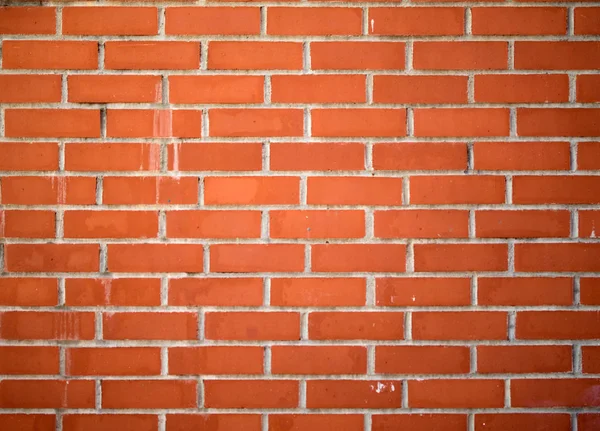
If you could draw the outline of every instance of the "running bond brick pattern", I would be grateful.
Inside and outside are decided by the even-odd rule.
[[[1,55],[0,80],[0,431],[600,431],[600,168],[600,1],[573,1],[313,0],[211,1],[6,1],[0,11]]]

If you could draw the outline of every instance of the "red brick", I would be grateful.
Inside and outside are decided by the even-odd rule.
[[[260,9],[255,7],[167,7],[165,17],[166,21],[165,30],[167,35],[248,35],[253,34],[258,35],[260,32]]]
[[[435,108],[427,109],[414,109],[414,132],[415,136],[433,137],[450,137],[499,136],[509,136],[509,110],[502,108],[447,108],[443,109]]]
[[[155,35],[158,33],[158,16],[156,7],[65,7],[62,12],[62,30],[65,35]]]
[[[375,236],[379,238],[468,238],[468,221],[469,215],[467,211],[451,210],[386,210],[386,211],[374,211]]]
[[[598,258],[600,251],[600,243],[587,244],[565,243],[533,243],[531,244],[515,244],[515,267],[516,271],[534,272],[595,272],[600,271],[600,261]]]
[[[262,145],[258,143],[203,143],[199,144],[193,143],[176,143],[167,147],[168,157],[168,169],[176,171],[259,171],[262,167]]]
[[[400,312],[310,312],[308,321],[309,339],[314,340],[400,340],[404,339],[404,314]]]
[[[0,334],[3,339],[10,340],[90,340],[94,338],[95,330],[95,322],[94,313],[69,312],[23,311],[5,311],[0,314],[0,321],[1,325]]]
[[[580,300],[582,304],[591,305],[600,305],[600,279],[596,278],[580,278]]]
[[[134,138],[174,137],[189,138],[195,138],[200,137],[201,132],[201,111],[193,110],[176,110],[162,109],[158,110],[146,109],[109,109],[107,112],[106,126],[107,130],[107,136],[111,137]]]
[[[596,236],[600,236],[600,215],[600,211],[581,211],[581,209],[578,213],[579,217],[579,237],[586,238],[595,238]],[[599,228],[598,232],[596,232],[596,226],[598,226]]]
[[[453,41],[451,42],[414,42],[413,47],[413,69],[438,70],[483,70],[506,69],[508,62],[508,44],[505,42],[474,42],[470,41],[464,42]]]
[[[474,161],[474,165],[475,169],[486,170],[566,170],[570,169],[570,150],[568,142],[476,142],[473,147]]]
[[[570,233],[570,213],[567,211],[561,211],[551,210],[545,211],[529,210],[513,211],[491,210],[476,211],[476,233],[478,238],[537,238],[560,237],[569,237]]]
[[[159,375],[161,367],[160,349],[148,347],[129,347],[125,348],[115,347],[110,347],[106,348],[69,348],[66,352],[66,374],[73,376],[95,376],[99,375],[120,376],[128,376]]]
[[[376,103],[399,103],[432,104],[455,103],[467,103],[467,76],[425,75],[375,75],[373,83],[373,101]],[[418,8],[405,8],[404,11]]]
[[[151,69],[160,69],[164,70],[171,69],[199,69],[200,61],[200,43],[196,42],[168,41],[146,41],[142,42],[132,41],[110,41],[105,43],[105,69],[112,69],[130,70]]]
[[[361,137],[365,136],[386,137],[398,137],[406,135],[406,109],[313,109],[311,115],[312,132],[313,136],[324,137]]]
[[[99,270],[99,246],[96,244],[5,244],[5,270],[11,272],[95,272]]]
[[[160,278],[70,278],[65,280],[65,304],[69,306],[156,306],[160,305]]]
[[[505,179],[501,176],[472,175],[462,176],[446,176],[415,176],[410,179],[410,196],[411,204],[497,204],[504,203],[505,199]]]
[[[362,170],[365,168],[365,146],[361,143],[270,143],[270,169],[277,171],[339,171]]]
[[[205,316],[205,325],[206,339],[215,340],[300,340],[300,317],[298,313],[286,312],[257,312],[208,312]]]
[[[263,374],[263,347],[255,346],[204,346],[202,347],[174,347],[169,349],[169,374],[174,375],[187,375],[194,374],[203,375],[207,374],[211,375],[218,374]]]
[[[162,101],[162,90],[161,77],[150,75],[145,76],[125,75],[75,75],[68,77],[68,98],[69,102],[83,103],[95,103],[144,102],[153,103]]]
[[[269,414],[268,421],[269,430],[274,431],[306,431],[323,430],[363,431],[363,416],[345,413],[341,414],[306,414]]]
[[[367,354],[366,347],[360,346],[272,346],[272,374],[296,374],[319,375],[344,374],[365,374],[367,365]]]
[[[95,404],[95,386],[94,381],[36,380],[2,380],[0,383],[0,407],[3,408],[53,409],[66,408],[94,408]]]
[[[44,102],[48,103],[61,101],[61,77],[57,75],[0,75],[0,103],[23,103]],[[5,9],[0,9],[0,13]]]
[[[9,171],[23,171],[58,170],[58,146],[56,143],[18,142],[6,142],[0,144],[0,170]]]
[[[167,211],[167,238],[259,238],[261,234],[261,213],[258,211],[221,211],[192,210],[188,211]]]
[[[578,7],[574,9],[574,33],[577,35],[596,35],[600,34],[600,8],[594,7]]]
[[[577,415],[578,431],[593,431],[597,429],[600,425],[600,414],[586,413],[580,413]]]
[[[312,251],[311,262],[313,272],[404,272],[406,267],[405,259],[406,255],[406,247],[402,244],[314,244],[311,249]]]
[[[156,238],[158,234],[158,213],[149,211],[100,211],[83,210],[79,211],[66,211],[64,214],[64,236],[67,238]]]
[[[158,419],[156,415],[126,414],[121,415],[117,414],[67,414],[63,416],[63,431],[77,431],[81,430],[92,431],[108,431],[116,429],[123,431],[158,431]]]
[[[204,180],[204,203],[207,205],[262,205],[295,204],[299,204],[299,177],[206,177]]]
[[[195,104],[199,103],[208,104],[222,104],[229,103],[233,104],[242,103],[262,103],[264,99],[264,78],[261,76],[256,76],[244,75],[240,76],[228,75],[208,75],[202,76],[182,75],[182,76],[169,76],[169,102],[177,104]]]
[[[521,75],[508,74],[506,75],[494,74],[492,75],[476,75],[474,84],[475,92],[474,96],[476,102],[489,103],[551,103],[568,102],[569,98],[569,80],[567,75],[552,75],[544,74],[537,75],[533,74]]]
[[[342,380],[311,380],[307,382],[307,399],[306,403],[308,408],[347,408],[374,409],[399,408],[401,404],[402,381],[386,381],[364,380],[360,381]]]
[[[55,238],[55,213],[52,211],[41,211],[37,210],[33,211],[23,210],[5,210],[0,212],[0,224],[2,228],[0,231],[0,238]]]
[[[481,305],[533,306],[540,305],[562,305],[567,306],[573,304],[573,281],[569,278],[552,278],[522,277],[514,278],[505,277],[501,278],[478,278],[478,303]]]
[[[210,272],[234,272],[238,273],[249,272],[301,272],[304,268],[304,245],[298,244],[219,244],[210,246]]]
[[[275,278],[271,280],[271,295],[270,302],[271,306],[310,307],[364,306],[366,298],[366,284],[365,279],[361,278]]]
[[[397,306],[401,307],[410,306],[450,306],[471,305],[470,283],[470,279],[466,278],[418,278],[380,278],[376,279],[376,305],[381,306]]]
[[[168,297],[169,305],[182,306],[260,306],[263,302],[263,281],[259,278],[175,278],[169,280],[169,295]]]
[[[298,382],[287,380],[205,380],[204,385],[205,407],[212,408],[241,408],[245,409],[268,408],[293,408],[298,406]]]
[[[117,143],[67,143],[65,146],[65,169],[71,171],[157,171],[160,167],[160,146],[157,144]]]
[[[303,53],[302,44],[297,42],[264,42],[260,41],[252,42],[212,41],[209,44],[208,55],[208,70],[301,70],[303,62]]]
[[[273,103],[355,103],[366,102],[366,89],[365,91],[366,80],[364,75],[276,75],[271,78],[271,86],[272,90],[271,99]]]
[[[96,109],[5,109],[5,137],[58,137],[73,138],[100,137],[100,111]]]
[[[412,314],[412,331],[413,339],[418,340],[507,340],[507,312],[491,312],[479,311],[457,312],[416,312]]]
[[[267,30],[267,34],[272,35],[318,35],[322,36],[339,35],[358,35],[362,34],[362,10],[358,8],[324,7],[313,8],[297,7],[270,7],[268,11]]]
[[[46,375],[59,374],[59,347],[26,346],[2,346],[0,349],[0,373],[4,375],[13,375],[25,374]]]
[[[508,250],[506,244],[416,244],[414,247],[414,261],[415,271],[420,272],[431,272],[440,271],[444,272],[463,271],[502,271],[507,270],[508,264]]]
[[[595,374],[599,372],[600,368],[600,346],[582,346],[582,351],[581,355],[582,367],[584,373]]]
[[[197,408],[196,389],[197,381],[189,380],[130,380],[126,381],[110,380],[104,380],[102,383],[102,408],[113,409],[124,409],[189,408]]]
[[[600,42],[576,41],[516,41],[514,49],[514,63],[515,69],[523,69],[534,70],[538,69],[555,70],[563,70],[567,69],[574,70],[596,69],[600,67]]]
[[[13,176],[2,178],[1,189],[3,204],[36,205],[53,205],[57,204],[62,205],[67,204],[71,205],[90,204],[95,204],[95,199],[96,179],[91,177],[68,177],[62,176],[40,177],[32,176],[22,177]]]
[[[308,204],[325,205],[400,205],[402,202],[402,178],[366,177],[354,177],[308,177],[308,193],[307,198]]]
[[[15,306],[54,306],[58,305],[58,287],[57,280],[53,278],[30,278],[4,277],[0,279],[0,305]]]
[[[33,40],[5,40],[3,43],[2,62],[2,68],[8,69],[97,69],[98,65],[98,43],[94,41],[69,41],[63,40],[55,41]]]
[[[252,415],[246,414],[209,414],[203,413],[201,414],[166,414],[166,431],[195,431],[202,430],[209,431],[230,430],[261,431],[261,415],[257,414]]]
[[[475,431],[509,431],[522,429],[526,429],[538,431],[571,431],[570,416],[567,414],[558,414],[534,413],[530,414],[516,413],[505,413],[495,414],[491,413],[481,414],[475,414]]]
[[[114,272],[202,272],[203,268],[203,246],[199,244],[108,244],[108,260],[107,262],[108,270]]]
[[[600,170],[600,142],[578,142],[577,165],[578,170]]]
[[[53,7],[38,7],[3,7],[0,11],[0,33],[4,35],[11,34],[56,34],[56,24],[55,19],[56,9]]]
[[[401,42],[314,42],[310,43],[311,65],[312,69],[317,70],[402,70],[405,66],[405,44]]]
[[[513,379],[511,382],[511,405],[515,407],[537,407],[541,408],[564,407],[596,407],[600,406],[600,400],[593,394],[600,383],[599,379],[554,379],[550,380],[542,379],[535,379],[519,380]]]
[[[407,36],[425,36],[462,35],[464,31],[464,8],[441,7],[429,8],[412,7],[410,8],[369,8],[369,34],[396,36],[394,35]]]
[[[463,414],[432,414],[415,413],[411,414],[377,414],[372,416],[372,431],[392,431],[402,429],[414,431],[429,431],[433,430],[446,431],[464,431],[467,427],[467,416]],[[426,0],[415,0],[418,1],[428,1]]]
[[[268,108],[250,109],[211,109],[209,112],[209,121],[210,125],[209,136],[214,137],[269,137],[274,136],[279,137],[302,136],[303,132],[303,111],[300,109],[272,109]]]
[[[103,338],[106,340],[196,340],[198,331],[197,316],[195,313],[183,312],[167,312],[163,313],[149,312],[122,312],[120,313],[104,313],[103,318]]]
[[[376,373],[393,374],[465,374],[469,372],[470,366],[470,352],[468,346],[376,346],[375,369]]]
[[[467,147],[465,143],[433,142],[421,142],[415,143],[404,142],[400,143],[380,143],[373,145],[373,167],[378,170],[465,170],[467,167]]]
[[[501,380],[488,380],[479,379],[475,380],[434,380],[408,381],[408,405],[412,408],[499,408],[504,406],[504,382]]]
[[[550,35],[565,35],[567,30],[567,8],[545,7],[477,7],[471,9],[472,13],[472,34],[477,35],[527,35],[531,36]]]
[[[269,226],[271,238],[362,238],[365,234],[365,216],[363,211],[310,210],[312,211],[298,210],[275,210],[269,212]]]
[[[517,176],[513,178],[513,202],[517,204],[549,204],[553,203],[562,204],[587,204],[600,203],[600,178],[595,176]]]
[[[517,131],[520,136],[596,136],[600,134],[600,123],[598,119],[600,116],[600,109],[573,108],[569,109],[551,108],[545,109],[519,108],[517,111]]]
[[[528,346],[521,345],[517,346],[477,346],[477,371],[480,373],[504,374],[509,373],[549,373],[572,372],[572,366],[571,364],[572,356],[571,346]]]
[[[600,77],[596,75],[578,75],[576,82],[576,97],[578,102],[589,103],[600,102]]]
[[[198,198],[198,180],[194,177],[158,177],[154,176],[142,177],[130,177],[105,177],[103,183],[103,203],[109,205],[156,204],[168,204],[172,205],[183,204],[197,204]]]
[[[27,413],[25,414],[0,414],[0,428],[15,431],[29,431],[33,430],[38,431],[55,431],[56,423],[55,414],[35,414]],[[73,431],[71,430],[64,430],[67,431]]]
[[[600,313],[593,311],[521,311],[517,313],[516,328],[516,339],[535,339],[539,340],[552,339],[562,340],[583,339],[595,339],[600,337]]]

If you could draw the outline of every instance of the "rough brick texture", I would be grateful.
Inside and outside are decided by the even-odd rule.
[[[5,1],[0,10],[0,431],[599,431],[600,427],[600,85],[600,0],[95,0]]]

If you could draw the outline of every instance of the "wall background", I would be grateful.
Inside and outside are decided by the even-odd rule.
[[[60,2],[29,3],[0,9],[1,54],[0,83],[0,234],[3,239],[0,287],[0,429],[14,431],[369,430],[506,431],[591,431],[600,429],[600,242],[600,74],[600,6],[593,2],[432,2],[415,0],[380,2]]]

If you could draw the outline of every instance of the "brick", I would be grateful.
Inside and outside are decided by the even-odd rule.
[[[92,177],[70,177],[60,176],[42,177],[32,176],[22,177],[13,176],[2,178],[1,189],[3,204],[34,205],[52,205],[57,204],[62,205],[67,204],[72,205],[95,204],[95,199],[96,179]]]
[[[587,109],[583,108],[561,109],[541,109],[519,108],[517,111],[517,131],[520,136],[597,136],[600,132],[600,124],[597,120],[600,115],[600,109]]]
[[[462,271],[502,271],[507,270],[508,264],[508,250],[506,244],[416,244],[414,247],[414,263],[415,271],[420,272],[430,272],[441,271],[445,272]]]
[[[169,288],[168,299],[169,305],[182,306],[260,306],[263,302],[263,281],[259,278],[184,278],[178,279],[169,279]]]
[[[198,326],[196,313],[182,312],[167,312],[163,313],[149,312],[122,312],[118,313],[104,313],[103,318],[103,338],[107,340],[193,340],[197,339],[197,332]]]
[[[314,340],[400,340],[404,339],[404,314],[400,312],[311,312],[309,315],[308,325],[309,339]]]
[[[96,171],[100,172],[107,171],[157,171],[160,167],[160,148],[158,144],[117,143],[67,143],[65,146],[65,169],[69,171]]]
[[[600,305],[600,287],[599,280],[595,278],[580,278],[580,300],[582,304],[591,305]]]
[[[377,103],[445,104],[446,103],[467,103],[467,76],[427,75],[376,75],[373,79],[373,101]],[[405,10],[418,9],[416,8],[407,8]]]
[[[205,407],[212,408],[241,408],[245,409],[268,408],[293,408],[298,406],[298,382],[287,380],[205,380],[204,387]]]
[[[501,278],[478,278],[478,304],[485,305],[529,306],[546,305],[562,305],[567,306],[573,304],[573,281],[569,278],[556,278],[522,277],[514,278],[505,277]]]
[[[377,170],[393,170],[465,170],[467,167],[467,146],[463,143],[439,142],[403,142],[401,143],[378,143],[373,146],[373,167]]]
[[[316,244],[311,247],[311,263],[313,272],[404,272],[406,268],[405,258],[406,252],[406,247],[402,244]]]
[[[413,414],[376,414],[372,416],[372,431],[389,431],[401,429],[406,429],[416,431],[428,431],[434,429],[438,429],[441,431],[463,431],[467,426],[467,416],[463,414]]]
[[[451,312],[416,312],[412,314],[412,335],[414,340],[507,340],[507,312],[493,312],[477,311],[461,312],[457,311]]]
[[[210,271],[219,273],[270,272],[299,272],[304,270],[304,253],[305,247],[301,244],[218,244],[210,246]]]
[[[405,44],[400,42],[313,42],[310,44],[311,66],[312,70],[402,70],[405,66]]]
[[[27,413],[25,414],[4,414],[0,415],[0,427],[3,429],[8,429],[14,431],[29,431],[33,429],[37,431],[54,431],[56,426],[56,419],[54,414],[35,414]]]
[[[470,366],[470,352],[468,346],[377,346],[375,357],[375,370],[377,373],[392,374],[465,374],[469,372]]]
[[[280,137],[303,136],[303,111],[300,109],[280,109],[260,108],[258,109],[211,109],[209,112],[209,136],[214,137],[263,137],[276,136]]]
[[[595,311],[521,311],[517,313],[516,328],[516,339],[534,339],[538,340],[553,339],[560,340],[583,339],[597,339],[600,335],[600,314]]]
[[[590,7],[578,7],[574,9],[574,33],[577,35],[596,35],[600,34],[600,8]]]
[[[4,227],[0,232],[0,238],[54,238],[56,229],[55,226],[55,213],[52,211],[47,211],[9,210],[0,211],[0,223]]]
[[[144,414],[84,414],[67,414],[62,417],[64,431],[75,431],[84,429],[88,431],[107,431],[113,429],[118,429],[121,431],[136,431],[140,430],[149,431],[158,431],[158,419],[156,415]]]
[[[68,77],[68,99],[70,102],[83,103],[119,103],[140,102],[155,103],[162,101],[162,90],[161,77],[150,75],[143,76],[129,75],[75,75]]]
[[[221,211],[191,210],[189,211],[168,211],[166,220],[167,226],[167,238],[260,238],[261,232],[261,213],[258,211]]]
[[[267,30],[267,34],[272,35],[318,35],[322,36],[337,35],[358,35],[362,34],[362,10],[358,8],[324,7],[313,8],[297,7],[270,7],[268,11]]]
[[[208,70],[301,70],[303,62],[302,44],[295,42],[241,42],[219,41],[210,41],[208,51]]]
[[[533,74],[521,75],[509,74],[505,75],[497,74],[491,75],[476,75],[474,86],[475,90],[474,97],[476,102],[489,103],[553,103],[568,102],[569,98],[569,80],[567,75],[559,74],[554,74],[550,75],[546,74],[540,75]]]
[[[521,345],[517,346],[477,346],[477,369],[479,373],[500,373],[504,374],[509,373],[551,373],[572,372],[572,367],[571,363],[572,355],[571,346],[528,346]]]
[[[471,305],[470,283],[470,279],[466,278],[422,278],[376,278],[376,305],[381,306],[452,306]]]
[[[35,374],[36,375],[50,375],[59,373],[59,351],[58,347],[29,346],[2,346],[0,349],[0,372],[4,375]]]
[[[575,70],[596,69],[600,67],[600,42],[576,41],[516,41],[514,49],[514,69],[537,70],[541,69],[550,70]]]
[[[480,238],[536,238],[559,237],[569,237],[570,233],[570,213],[566,211],[549,210],[545,211],[530,210],[514,211],[488,210],[476,211],[475,219],[476,221],[476,235]]]
[[[202,347],[175,347],[169,349],[169,374],[176,375],[186,375],[195,374],[202,375],[207,374],[211,375],[218,374],[263,374],[263,347],[253,346],[204,346]]]
[[[199,244],[108,244],[108,257],[107,262],[108,270],[112,272],[202,272],[203,268],[203,246]]]
[[[165,31],[167,35],[248,35],[253,34],[258,35],[260,32],[260,8],[254,7],[167,7],[165,17]]]
[[[276,75],[271,77],[271,100],[275,103],[357,103],[366,102],[366,80],[365,75]]]
[[[582,367],[583,372],[593,374],[598,373],[598,370],[600,370],[600,350],[599,346],[582,346],[582,351],[581,355]]]
[[[5,137],[60,137],[71,138],[100,137],[100,111],[96,109],[5,109]]]
[[[463,34],[464,30],[464,9],[456,7],[442,7],[428,8],[414,7],[412,8],[369,8],[370,34],[394,36],[398,35],[403,36],[434,36],[453,35],[458,36]]]
[[[11,34],[56,34],[56,24],[55,19],[56,9],[53,7],[38,7],[3,7],[0,11],[0,33],[4,35]]]
[[[277,171],[340,171],[363,170],[365,166],[365,146],[361,143],[270,143],[270,169]]]
[[[600,262],[597,258],[600,248],[600,244],[590,244],[562,243],[558,244],[546,243],[540,243],[536,244],[515,244],[515,270],[519,271],[542,272],[595,272],[600,270]]]
[[[576,79],[576,98],[578,102],[591,103],[600,102],[600,78],[596,75],[578,75]]]
[[[513,179],[513,202],[516,204],[587,204],[600,203],[600,195],[597,193],[600,188],[600,178],[593,176],[515,176]]]
[[[348,177],[308,177],[307,200],[308,204],[319,205],[400,205],[402,202],[402,178],[364,177],[350,176]]]
[[[7,306],[54,306],[58,305],[58,287],[57,280],[53,278],[42,278],[4,277],[0,279],[0,305]]]
[[[299,177],[206,177],[204,180],[204,203],[207,205],[265,205],[288,204],[299,204]]]
[[[10,340],[89,340],[94,338],[95,328],[95,319],[93,313],[72,312],[20,311],[5,311],[0,314],[0,323],[2,323],[0,333],[3,339]]]
[[[365,234],[365,216],[363,211],[309,210],[311,211],[299,210],[274,210],[269,212],[269,226],[271,238],[362,238]]]
[[[434,380],[408,381],[408,405],[412,408],[500,408],[504,406],[504,382],[501,380],[487,380],[480,379],[476,380]]]
[[[401,403],[401,396],[402,382],[398,381],[384,381],[364,380],[360,381],[342,380],[311,380],[307,382],[306,395],[307,399],[306,404],[308,408],[362,408],[373,409],[398,408]]]
[[[199,103],[214,104],[262,103],[264,99],[264,78],[260,76],[245,75],[241,76],[227,75],[207,75],[203,76],[181,75],[181,76],[169,76],[169,102],[177,104],[195,104]]]
[[[594,431],[600,424],[600,414],[584,413],[580,413],[577,417],[578,431]]]
[[[96,244],[52,244],[6,244],[4,250],[5,266],[5,270],[11,272],[94,272],[99,270],[99,246]]]
[[[158,234],[158,213],[149,211],[98,211],[83,210],[79,211],[66,211],[64,214],[64,236],[67,238],[156,238]]]
[[[367,365],[367,354],[366,347],[360,346],[273,346],[271,355],[272,373],[277,374],[327,375],[336,374],[365,374]]]
[[[410,179],[410,198],[411,204],[500,204],[505,202],[505,179],[501,176],[474,175],[460,176],[446,176],[415,176]]]
[[[95,404],[95,385],[93,381],[40,380],[2,380],[0,383],[0,408],[20,408],[37,409],[50,408],[54,409],[63,408],[94,408]]]
[[[0,75],[0,103],[29,103],[40,102],[45,103],[60,102],[61,98],[61,77],[57,75],[13,75]]]
[[[34,40],[7,40],[3,42],[2,65],[4,69],[87,69],[85,70],[97,69],[98,65],[98,43],[94,41],[70,41],[62,40],[56,41]]]
[[[62,12],[62,30],[64,35],[128,35],[137,36],[158,34],[158,15],[156,7],[89,7],[65,7]]]
[[[531,379],[523,380],[515,379],[511,381],[511,404],[515,407],[542,407],[546,408],[559,407],[598,407],[600,402],[596,397],[591,396],[591,392],[599,384],[599,380],[595,379],[557,379],[553,380],[541,379]]]
[[[366,283],[364,278],[318,278],[275,278],[271,279],[271,291],[270,304],[274,306],[311,307],[364,306],[366,299]]]
[[[108,348],[69,348],[66,352],[66,374],[72,376],[95,376],[99,375],[120,376],[130,376],[159,375],[161,366],[160,349],[148,347],[130,347],[126,348],[114,347]]]
[[[508,46],[506,42],[474,42],[470,41],[462,42],[453,41],[451,42],[431,42],[414,42],[413,47],[413,68],[427,70],[483,70],[506,69],[508,62]]]
[[[489,170],[566,170],[570,169],[570,148],[568,142],[476,142],[473,147],[474,161],[474,169]]]
[[[196,381],[190,380],[130,380],[126,381],[112,380],[105,380],[101,382],[102,388],[102,408],[115,409],[128,409],[135,408],[139,409],[168,408],[194,408],[197,406],[196,391]]]
[[[457,210],[385,210],[385,211],[374,211],[374,223],[375,237],[382,238],[468,238],[468,223],[469,215],[467,211]]]
[[[206,414],[166,414],[166,431],[196,431],[202,429],[209,431],[217,431],[220,429],[237,429],[251,431],[261,431],[261,415],[257,414]]]
[[[171,137],[190,138],[196,138],[200,137],[201,131],[201,111],[193,110],[178,110],[162,109],[158,110],[146,109],[109,109],[107,112],[106,125],[108,137],[137,138]]]
[[[363,415],[343,414],[269,414],[268,421],[269,429],[273,431],[312,431],[317,430],[321,431],[330,430],[363,431]]]
[[[322,137],[361,137],[365,136],[384,137],[400,137],[406,135],[406,109],[313,109],[311,114],[312,128],[312,132],[313,136]]]
[[[491,413],[481,414],[475,414],[475,431],[495,431],[516,430],[522,427],[532,430],[557,431],[567,431],[571,430],[570,418],[569,414],[525,413],[507,413],[495,414]]]
[[[70,278],[65,280],[65,304],[69,306],[156,306],[160,305],[160,279],[155,278]]]
[[[182,70],[187,69],[199,69],[200,61],[200,43],[194,42],[166,41],[147,41],[143,42],[131,41],[110,41],[105,43],[105,69],[130,70],[157,69],[163,70],[172,69]]]
[[[595,238],[597,235],[600,236],[600,228],[597,234],[596,230],[596,226],[600,227],[600,211],[578,211],[579,219],[579,237],[586,238]]]
[[[447,108],[443,109],[433,108],[427,109],[415,109],[413,114],[414,116],[414,132],[415,136],[430,137],[446,137],[505,136],[509,136],[509,110],[502,108]]]
[[[168,168],[175,171],[259,171],[262,167],[262,145],[258,143],[204,143],[200,144],[192,143],[176,143],[173,145],[169,145],[167,149],[168,157]]]
[[[177,205],[184,204],[197,204],[198,200],[198,180],[194,177],[158,177],[154,176],[142,177],[118,177],[105,177],[103,183],[103,203],[108,205],[163,204]]]
[[[215,340],[300,340],[300,317],[298,313],[286,312],[207,312],[205,316],[205,332],[206,339]]]
[[[0,170],[9,171],[45,171],[58,170],[58,146],[56,143],[30,142],[5,142],[0,145]]]
[[[566,8],[549,7],[477,7],[471,9],[472,13],[472,34],[477,35],[529,35],[533,36],[546,35],[565,35],[567,31],[567,12]]]

